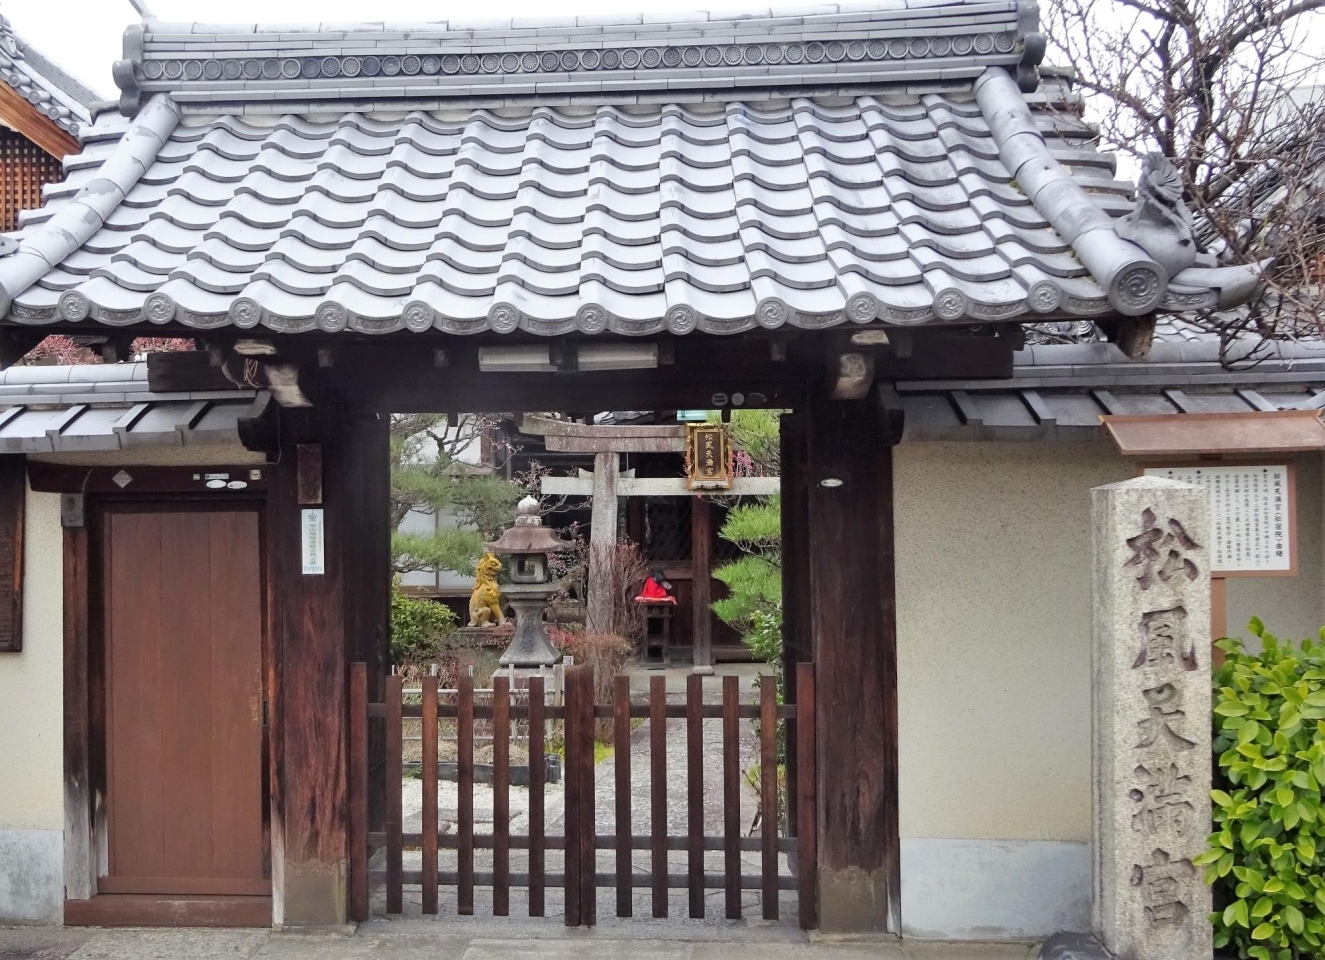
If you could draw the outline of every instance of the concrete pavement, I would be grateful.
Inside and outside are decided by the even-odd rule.
[[[311,934],[265,930],[10,928],[0,928],[0,960],[324,960],[635,960],[727,960],[738,955],[743,960],[1030,960],[1034,949],[1027,944],[842,939],[809,936],[783,925],[743,924],[711,924],[681,921],[614,921],[591,930],[565,928],[555,921],[381,919],[335,934]]]

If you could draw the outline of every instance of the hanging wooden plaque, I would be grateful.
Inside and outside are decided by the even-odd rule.
[[[730,488],[732,476],[729,436],[722,424],[687,424],[687,487],[692,490],[724,490]]]

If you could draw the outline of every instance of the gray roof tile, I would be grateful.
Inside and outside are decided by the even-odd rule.
[[[254,391],[157,394],[147,390],[146,363],[16,367],[0,373],[0,453],[40,453],[122,449],[131,446],[234,444],[238,442],[237,421],[249,413],[255,397]]]
[[[8,18],[0,16],[0,79],[68,134],[75,137],[91,125],[92,107],[103,99],[48,59],[15,32]]]
[[[277,330],[619,332],[723,332],[787,324],[809,328],[872,320],[908,324],[1110,312],[1122,272],[1145,258],[1117,235],[1099,202],[1122,196],[1111,163],[1084,145],[1085,127],[1054,112],[1072,99],[1059,87],[1024,98],[1006,69],[1022,55],[1018,3],[934,1],[912,6],[891,2],[789,17],[709,17],[670,28],[633,19],[577,27],[432,24],[395,30],[376,25],[262,32],[274,50],[250,57],[255,32],[146,25],[141,70],[149,88],[176,91],[153,99],[130,125],[107,117],[68,166],[88,189],[50,195],[45,219],[25,225],[19,254],[0,263],[0,280],[14,321],[178,322],[195,327],[265,325]],[[563,100],[570,90],[592,87],[617,100],[573,108],[505,100],[500,112],[444,98],[531,83]],[[768,85],[839,76],[888,85],[844,99],[807,95],[771,100]],[[329,101],[317,115],[242,105],[257,98],[285,101],[295,85],[325,86]],[[951,83],[907,85],[905,77],[950,61],[961,66]],[[419,95],[430,108],[373,114],[384,99]],[[715,104],[676,103],[671,87],[707,90]],[[595,57],[618,57],[611,69],[587,57],[583,29],[600,30]],[[436,45],[432,62],[398,48],[421,37]],[[296,43],[330,61],[311,70]],[[861,29],[899,33],[890,39],[853,35]],[[70,228],[87,208],[96,221]],[[116,207],[98,199],[128,193]]]

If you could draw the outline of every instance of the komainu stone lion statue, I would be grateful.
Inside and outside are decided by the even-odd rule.
[[[469,627],[501,626],[505,623],[500,592],[495,578],[502,568],[501,561],[494,555],[490,553],[483,556],[478,563],[476,569],[475,585],[471,595],[469,608],[470,614]]]

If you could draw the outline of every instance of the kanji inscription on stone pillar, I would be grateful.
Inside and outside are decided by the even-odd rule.
[[[1209,493],[1200,487],[1148,476],[1093,489],[1093,704],[1095,808],[1094,853],[1094,928],[1099,941],[1119,960],[1207,960],[1212,955],[1211,896],[1192,860],[1204,849],[1210,828],[1211,750]]]

